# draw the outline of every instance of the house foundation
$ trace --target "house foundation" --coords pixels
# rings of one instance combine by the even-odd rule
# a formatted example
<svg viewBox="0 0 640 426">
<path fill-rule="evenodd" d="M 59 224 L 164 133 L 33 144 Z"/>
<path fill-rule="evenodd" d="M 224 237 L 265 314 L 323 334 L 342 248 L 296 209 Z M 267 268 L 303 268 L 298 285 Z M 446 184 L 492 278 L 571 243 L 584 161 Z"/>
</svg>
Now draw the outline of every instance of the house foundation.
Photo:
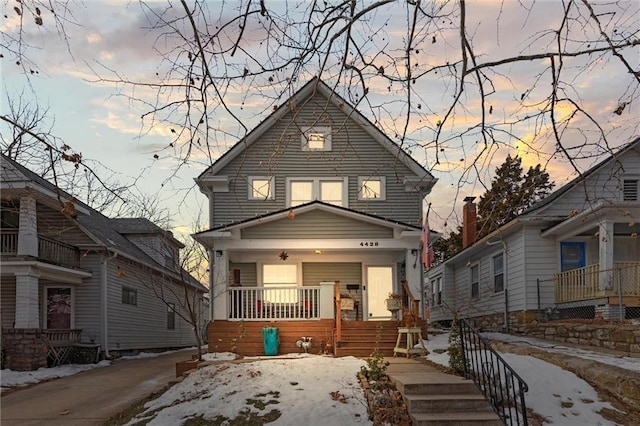
<svg viewBox="0 0 640 426">
<path fill-rule="evenodd" d="M 29 371 L 36 370 L 42 367 L 47 367 L 47 356 L 48 352 L 47 345 L 47 335 L 40 329 L 10 329 L 2 328 L 2 349 L 4 353 L 6 368 L 17 371 Z"/>
<path fill-rule="evenodd" d="M 623 305 L 604 304 L 595 306 L 595 318 L 607 320 L 616 320 L 625 318 L 625 306 Z"/>
</svg>

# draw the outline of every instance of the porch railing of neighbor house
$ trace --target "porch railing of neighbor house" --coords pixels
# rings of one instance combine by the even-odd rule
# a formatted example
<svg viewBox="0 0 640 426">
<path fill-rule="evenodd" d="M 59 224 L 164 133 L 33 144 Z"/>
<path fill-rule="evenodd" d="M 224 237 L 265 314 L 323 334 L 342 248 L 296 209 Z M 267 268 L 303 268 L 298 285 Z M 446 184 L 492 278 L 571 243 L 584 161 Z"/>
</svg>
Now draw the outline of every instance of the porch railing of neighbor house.
<svg viewBox="0 0 640 426">
<path fill-rule="evenodd" d="M 465 377 L 472 379 L 478 388 L 490 403 L 496 413 L 506 425 L 528 425 L 528 421 L 525 400 L 525 394 L 528 390 L 528 386 L 524 381 L 490 345 L 488 341 L 483 337 L 466 321 L 463 319 L 458 321 L 460 332 Z"/>
<path fill-rule="evenodd" d="M 282 285 L 280 286 L 256 287 L 228 287 L 228 304 L 229 319 L 261 321 L 282 320 L 301 320 L 320 319 L 320 286 L 298 286 Z"/>
<path fill-rule="evenodd" d="M 555 274 L 555 303 L 560 303 L 614 296 L 624 297 L 631 296 L 640 296 L 640 262 L 629 261 L 627 262 L 614 262 L 614 268 L 609 270 L 600 270 L 599 265 L 594 264 L 564 272 Z M 602 279 L 607 280 L 606 287 L 601 289 L 600 283 Z"/>
<path fill-rule="evenodd" d="M 70 245 L 42 236 L 38 236 L 38 257 L 44 260 L 50 261 L 57 264 L 74 267 L 79 267 L 80 254 L 78 249 Z M 17 255 L 18 251 L 18 229 L 3 229 L 0 233 L 0 247 L 2 255 Z"/>
</svg>

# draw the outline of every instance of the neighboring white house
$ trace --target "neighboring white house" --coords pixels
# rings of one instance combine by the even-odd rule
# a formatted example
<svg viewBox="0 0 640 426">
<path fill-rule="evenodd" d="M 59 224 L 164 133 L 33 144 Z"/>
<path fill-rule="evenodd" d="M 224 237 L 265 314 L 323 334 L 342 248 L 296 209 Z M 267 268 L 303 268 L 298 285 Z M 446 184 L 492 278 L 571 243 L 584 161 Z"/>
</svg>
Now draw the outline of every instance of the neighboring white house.
<svg viewBox="0 0 640 426">
<path fill-rule="evenodd" d="M 390 320 L 391 314 L 384 304 L 390 293 L 402 293 L 401 282 L 405 282 L 413 295 L 420 300 L 423 282 L 419 253 L 424 200 L 436 181 L 432 175 L 322 81 L 314 78 L 303 87 L 199 176 L 196 180 L 201 190 L 209 198 L 210 228 L 193 236 L 210 251 L 212 316 L 213 322 L 268 319 L 281 320 L 334 319 L 334 282 L 340 282 L 339 292 L 351 300 L 341 316 L 352 321 Z"/>
<path fill-rule="evenodd" d="M 53 361 L 62 362 L 74 344 L 82 343 L 95 348 L 108 358 L 111 352 L 156 348 L 170 348 L 192 346 L 195 342 L 191 326 L 180 317 L 184 303 L 184 285 L 187 285 L 205 322 L 209 315 L 202 298 L 207 289 L 182 270 L 179 264 L 179 252 L 184 246 L 171 234 L 144 218 L 109 219 L 11 159 L 1 156 L 1 184 L 2 195 L 0 241 L 1 255 L 1 288 L 2 349 L 9 367 L 17 369 L 35 369 Z"/>
<path fill-rule="evenodd" d="M 640 137 L 624 146 L 616 153 L 536 204 L 515 219 L 478 241 L 468 235 L 475 236 L 475 206 L 472 198 L 466 199 L 463 215 L 463 239 L 469 240 L 462 251 L 428 272 L 428 291 L 431 301 L 430 322 L 449 322 L 456 316 L 474 319 L 485 330 L 508 330 L 512 326 L 541 318 L 547 308 L 555 308 L 560 315 L 580 315 L 584 317 L 618 318 L 625 315 L 620 309 L 620 301 L 626 309 L 627 317 L 640 315 L 640 242 L 637 235 L 640 229 Z"/>
</svg>

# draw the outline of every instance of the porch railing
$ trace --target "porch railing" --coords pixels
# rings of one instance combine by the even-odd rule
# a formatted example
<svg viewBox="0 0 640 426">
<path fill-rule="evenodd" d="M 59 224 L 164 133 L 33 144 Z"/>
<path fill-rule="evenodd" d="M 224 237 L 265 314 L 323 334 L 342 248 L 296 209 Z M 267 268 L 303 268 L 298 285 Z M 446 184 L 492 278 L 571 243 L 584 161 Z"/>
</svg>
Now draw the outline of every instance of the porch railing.
<svg viewBox="0 0 640 426">
<path fill-rule="evenodd" d="M 491 346 L 487 340 L 483 337 L 466 321 L 463 319 L 458 321 L 460 332 L 465 377 L 472 379 L 505 425 L 528 425 L 527 413 L 525 399 L 525 394 L 528 390 L 528 385 L 524 381 Z"/>
<path fill-rule="evenodd" d="M 320 318 L 320 286 L 281 286 L 253 287 L 229 287 L 228 292 L 228 304 L 229 319 L 256 321 L 289 320 L 311 320 Z"/>
<path fill-rule="evenodd" d="M 78 268 L 80 261 L 80 253 L 78 249 L 70 245 L 42 236 L 38 236 L 38 258 L 58 264 Z M 17 255 L 18 251 L 18 229 L 2 229 L 0 232 L 0 249 L 2 255 Z"/>
<path fill-rule="evenodd" d="M 614 268 L 609 270 L 600 270 L 599 265 L 595 264 L 556 274 L 554 278 L 555 282 L 555 303 L 561 303 L 605 297 L 616 296 L 624 297 L 629 296 L 640 296 L 640 262 L 628 261 L 630 262 L 614 262 Z"/>
</svg>

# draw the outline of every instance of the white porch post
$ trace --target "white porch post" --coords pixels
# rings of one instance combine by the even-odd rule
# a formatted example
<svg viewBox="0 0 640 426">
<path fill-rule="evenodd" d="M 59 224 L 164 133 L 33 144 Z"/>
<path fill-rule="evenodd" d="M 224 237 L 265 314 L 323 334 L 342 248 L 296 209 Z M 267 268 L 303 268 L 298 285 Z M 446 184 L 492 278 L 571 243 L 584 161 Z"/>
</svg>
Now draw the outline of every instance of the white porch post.
<svg viewBox="0 0 640 426">
<path fill-rule="evenodd" d="M 15 272 L 16 280 L 16 295 L 15 318 L 15 323 L 14 328 L 21 329 L 33 329 L 40 328 L 38 295 L 39 297 L 39 274 L 34 271 Z"/>
<path fill-rule="evenodd" d="M 18 244 L 17 251 L 18 256 L 26 255 L 35 257 L 38 256 L 37 218 L 36 207 L 36 200 L 32 197 L 21 197 L 20 201 Z"/>
<path fill-rule="evenodd" d="M 334 295 L 334 282 L 320 282 L 320 310 L 319 314 L 321 319 L 333 319 L 335 310 Z"/>
<path fill-rule="evenodd" d="M 613 284 L 613 275 L 614 255 L 613 251 L 614 245 L 614 223 L 609 221 L 599 223 L 599 290 L 604 290 L 611 287 Z"/>
<path fill-rule="evenodd" d="M 213 276 L 211 290 L 211 300 L 210 302 L 213 306 L 213 315 L 212 320 L 224 320 L 228 319 L 227 293 L 228 281 L 228 252 L 225 250 L 213 250 L 211 277 Z"/>
</svg>

